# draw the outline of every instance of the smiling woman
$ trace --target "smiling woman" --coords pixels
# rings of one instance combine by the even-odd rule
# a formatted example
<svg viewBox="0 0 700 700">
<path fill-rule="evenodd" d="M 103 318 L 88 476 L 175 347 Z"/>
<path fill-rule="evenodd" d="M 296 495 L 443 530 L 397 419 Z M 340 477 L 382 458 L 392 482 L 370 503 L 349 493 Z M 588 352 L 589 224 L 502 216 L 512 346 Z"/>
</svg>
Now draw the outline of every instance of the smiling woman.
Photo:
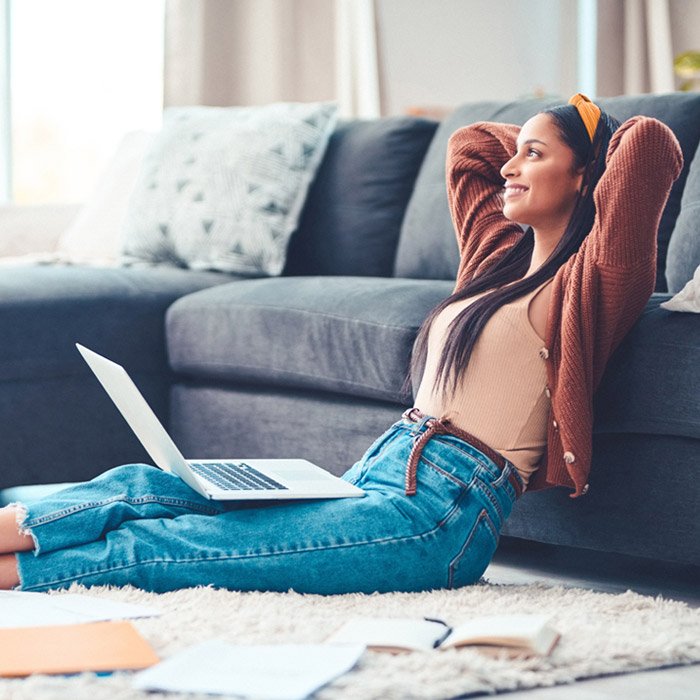
<svg viewBox="0 0 700 700">
<path fill-rule="evenodd" d="M 10 29 L 11 51 L 9 58 L 11 66 L 12 197 L 17 204 L 70 203 L 84 201 L 94 188 L 97 178 L 126 132 L 138 129 L 154 129 L 159 125 L 162 111 L 162 96 L 164 0 L 103 0 L 97 3 L 90 0 L 21 0 L 12 2 Z"/>
</svg>

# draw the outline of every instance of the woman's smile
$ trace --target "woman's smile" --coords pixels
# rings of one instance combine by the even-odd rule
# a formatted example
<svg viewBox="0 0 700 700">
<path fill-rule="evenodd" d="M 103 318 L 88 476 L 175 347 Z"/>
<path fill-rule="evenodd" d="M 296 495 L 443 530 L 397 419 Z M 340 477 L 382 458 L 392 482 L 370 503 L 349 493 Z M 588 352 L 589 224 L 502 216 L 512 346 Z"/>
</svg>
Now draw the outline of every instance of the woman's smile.
<svg viewBox="0 0 700 700">
<path fill-rule="evenodd" d="M 530 189 L 523 185 L 512 183 L 506 183 L 504 190 L 504 199 L 510 199 L 526 193 Z"/>
</svg>

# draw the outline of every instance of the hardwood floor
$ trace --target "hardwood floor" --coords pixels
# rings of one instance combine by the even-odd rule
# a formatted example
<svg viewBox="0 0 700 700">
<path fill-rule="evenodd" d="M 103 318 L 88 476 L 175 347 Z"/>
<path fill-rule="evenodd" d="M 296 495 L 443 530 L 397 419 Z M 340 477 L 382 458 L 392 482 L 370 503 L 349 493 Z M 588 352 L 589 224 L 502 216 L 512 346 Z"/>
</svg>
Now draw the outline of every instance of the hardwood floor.
<svg viewBox="0 0 700 700">
<path fill-rule="evenodd" d="M 541 581 L 579 586 L 597 591 L 615 593 L 630 590 L 643 594 L 663 597 L 684 601 L 693 607 L 700 607 L 700 567 L 680 565 L 570 548 L 557 547 L 503 537 L 499 550 L 484 577 L 495 583 L 526 583 Z M 572 685 L 515 692 L 503 695 L 508 700 L 683 700 L 698 700 L 700 696 L 700 664 L 593 679 L 576 683 Z"/>
</svg>

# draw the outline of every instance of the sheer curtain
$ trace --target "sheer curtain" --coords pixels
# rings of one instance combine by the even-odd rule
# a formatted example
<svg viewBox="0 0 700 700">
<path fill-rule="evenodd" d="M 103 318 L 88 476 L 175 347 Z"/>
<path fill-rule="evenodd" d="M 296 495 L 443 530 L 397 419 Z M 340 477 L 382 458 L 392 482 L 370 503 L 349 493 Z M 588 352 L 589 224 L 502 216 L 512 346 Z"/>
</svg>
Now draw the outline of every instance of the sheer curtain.
<svg viewBox="0 0 700 700">
<path fill-rule="evenodd" d="M 690 47 L 683 46 L 683 25 L 688 21 L 683 16 L 691 8 L 687 3 L 668 0 L 598 0 L 598 95 L 607 95 L 672 92 L 675 88 L 673 55 Z M 695 20 L 700 21 L 696 13 Z"/>
<path fill-rule="evenodd" d="M 336 74 L 337 96 L 342 116 L 368 118 L 380 116 L 381 104 L 375 7 L 373 0 L 335 0 L 336 10 Z"/>
<path fill-rule="evenodd" d="M 334 5 L 326 0 L 168 0 L 166 5 L 164 106 L 195 104 L 220 105 L 243 105 L 262 104 L 277 101 L 310 101 L 335 99 L 335 64 Z"/>
</svg>

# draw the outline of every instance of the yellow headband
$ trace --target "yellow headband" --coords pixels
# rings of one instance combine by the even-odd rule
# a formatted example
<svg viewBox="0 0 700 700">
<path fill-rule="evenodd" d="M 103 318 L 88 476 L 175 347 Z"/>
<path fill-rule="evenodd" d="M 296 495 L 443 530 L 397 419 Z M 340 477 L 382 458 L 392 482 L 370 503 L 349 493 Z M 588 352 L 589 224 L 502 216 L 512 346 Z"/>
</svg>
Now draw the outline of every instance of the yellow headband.
<svg viewBox="0 0 700 700">
<path fill-rule="evenodd" d="M 592 143 L 601 113 L 601 109 L 588 98 L 582 94 L 578 93 L 569 99 L 569 104 L 575 106 L 588 132 L 590 138 Z"/>
</svg>

